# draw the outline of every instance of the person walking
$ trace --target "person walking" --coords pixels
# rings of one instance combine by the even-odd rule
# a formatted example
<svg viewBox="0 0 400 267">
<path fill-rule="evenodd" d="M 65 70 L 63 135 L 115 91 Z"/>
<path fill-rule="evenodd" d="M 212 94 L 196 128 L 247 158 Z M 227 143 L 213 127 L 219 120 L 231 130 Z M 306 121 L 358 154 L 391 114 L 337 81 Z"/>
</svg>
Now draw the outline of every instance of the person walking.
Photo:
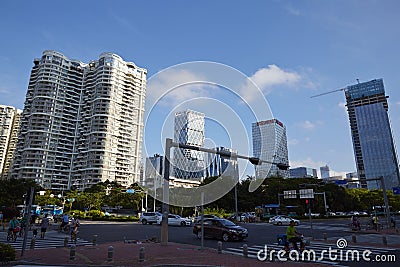
<svg viewBox="0 0 400 267">
<path fill-rule="evenodd" d="M 44 218 L 43 217 L 40 225 L 41 229 L 41 239 L 44 239 L 45 235 L 46 232 L 49 225 L 49 218 L 47 217 L 47 213 L 46 215 L 45 213 Z"/>
<path fill-rule="evenodd" d="M 4 216 L 2 211 L 0 211 L 0 225 L 2 226 L 2 230 L 5 230 L 5 226 L 3 220 L 4 220 Z"/>
</svg>

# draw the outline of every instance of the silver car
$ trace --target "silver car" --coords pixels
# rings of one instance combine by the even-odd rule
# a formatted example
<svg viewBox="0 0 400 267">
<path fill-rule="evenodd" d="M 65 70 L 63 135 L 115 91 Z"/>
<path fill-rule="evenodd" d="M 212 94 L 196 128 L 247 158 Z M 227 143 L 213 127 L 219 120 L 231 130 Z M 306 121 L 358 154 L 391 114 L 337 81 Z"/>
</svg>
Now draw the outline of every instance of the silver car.
<svg viewBox="0 0 400 267">
<path fill-rule="evenodd" d="M 294 221 L 295 225 L 299 225 L 300 223 L 300 221 L 296 219 L 286 216 L 281 215 L 277 215 L 269 219 L 269 223 L 276 225 L 289 225 L 291 221 Z"/>
</svg>

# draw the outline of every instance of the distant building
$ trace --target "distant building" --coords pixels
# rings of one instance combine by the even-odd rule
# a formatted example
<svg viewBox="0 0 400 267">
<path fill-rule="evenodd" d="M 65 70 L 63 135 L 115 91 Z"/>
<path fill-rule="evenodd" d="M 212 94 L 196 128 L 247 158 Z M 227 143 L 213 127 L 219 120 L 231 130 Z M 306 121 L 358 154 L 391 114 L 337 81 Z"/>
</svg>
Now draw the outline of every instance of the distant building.
<svg viewBox="0 0 400 267">
<path fill-rule="evenodd" d="M 178 143 L 200 147 L 204 147 L 204 130 L 205 126 L 204 115 L 205 114 L 191 110 L 187 110 L 175 113 L 174 128 L 174 141 Z M 173 164 L 174 162 L 173 171 L 174 175 L 173 176 L 179 179 L 190 179 L 200 181 L 205 177 L 205 153 L 203 152 L 189 149 L 175 148 L 173 155 Z"/>
<path fill-rule="evenodd" d="M 304 167 L 298 167 L 296 168 L 292 168 L 289 170 L 290 174 L 290 178 L 318 178 L 317 174 L 317 170 L 315 169 Z"/>
<path fill-rule="evenodd" d="M 288 165 L 288 154 L 287 143 L 286 128 L 283 123 L 276 119 L 272 119 L 258 122 L 252 124 L 253 155 L 254 157 L 275 163 L 275 164 L 264 163 L 255 166 L 256 178 L 265 178 L 273 176 L 280 176 L 286 178 L 290 178 L 289 170 L 281 170 L 275 165 L 278 163 L 282 163 Z"/>
<path fill-rule="evenodd" d="M 209 177 L 221 176 L 223 173 L 227 171 L 228 166 L 231 164 L 232 168 L 232 173 L 227 174 L 227 173 L 224 174 L 227 175 L 231 175 L 235 177 L 233 178 L 238 178 L 239 176 L 237 159 L 229 158 L 222 156 L 219 154 L 213 154 L 209 153 L 208 158 L 206 163 L 207 167 L 206 172 L 206 176 Z M 217 147 L 216 150 L 217 151 L 227 152 L 237 154 L 237 151 L 229 148 L 219 147 Z"/>
<path fill-rule="evenodd" d="M 15 150 L 18 138 L 18 133 L 20 125 L 22 110 L 20 110 L 10 106 L 0 105 L 0 179 L 7 179 L 11 177 L 11 168 L 13 163 L 14 155 Z"/>
<path fill-rule="evenodd" d="M 328 165 L 327 165 L 320 167 L 321 177 L 321 179 L 326 179 L 330 177 L 330 170 Z"/>
<path fill-rule="evenodd" d="M 144 185 L 149 188 L 154 188 L 154 189 L 163 187 L 162 186 L 164 171 L 164 156 L 158 155 L 160 154 L 155 154 L 154 156 L 146 158 L 145 168 L 145 172 Z"/>
<path fill-rule="evenodd" d="M 380 182 L 374 181 L 366 181 L 366 179 L 384 177 L 386 188 L 391 188 L 400 185 L 400 178 L 398 160 L 393 138 L 388 112 L 388 104 L 382 79 L 377 79 L 345 87 L 345 93 L 347 104 L 347 109 L 349 118 L 357 171 L 361 182 L 362 187 L 370 189 L 381 188 Z"/>
</svg>

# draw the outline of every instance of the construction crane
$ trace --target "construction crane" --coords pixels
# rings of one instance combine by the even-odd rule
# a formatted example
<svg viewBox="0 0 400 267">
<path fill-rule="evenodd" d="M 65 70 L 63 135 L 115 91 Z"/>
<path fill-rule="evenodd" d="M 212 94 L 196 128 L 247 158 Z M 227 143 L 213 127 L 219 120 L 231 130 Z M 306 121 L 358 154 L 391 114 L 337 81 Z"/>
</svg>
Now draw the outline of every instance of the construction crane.
<svg viewBox="0 0 400 267">
<path fill-rule="evenodd" d="M 347 88 L 343 88 L 335 90 L 334 90 L 327 92 L 322 93 L 317 95 L 312 96 L 309 98 L 313 98 L 325 95 L 336 92 L 341 91 L 347 90 L 345 89 Z"/>
<path fill-rule="evenodd" d="M 336 92 L 340 91 L 344 91 L 348 88 L 346 87 L 344 88 L 338 89 L 326 92 L 316 95 L 309 97 L 312 98 L 313 98 L 325 95 Z M 359 84 L 359 79 L 356 79 L 358 84 Z"/>
</svg>

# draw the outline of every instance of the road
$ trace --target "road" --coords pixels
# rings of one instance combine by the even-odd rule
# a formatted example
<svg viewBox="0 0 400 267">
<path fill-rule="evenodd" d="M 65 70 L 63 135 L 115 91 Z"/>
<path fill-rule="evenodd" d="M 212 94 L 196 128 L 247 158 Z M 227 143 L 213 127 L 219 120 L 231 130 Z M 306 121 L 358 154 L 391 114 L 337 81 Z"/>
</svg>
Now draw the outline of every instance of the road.
<svg viewBox="0 0 400 267">
<path fill-rule="evenodd" d="M 81 224 L 79 236 L 87 240 L 92 240 L 93 236 L 97 234 L 97 242 L 100 243 L 127 239 L 128 240 L 143 240 L 155 237 L 160 240 L 161 236 L 161 226 L 157 225 L 142 225 L 136 222 L 126 222 L 122 223 L 116 222 L 84 222 Z M 286 226 L 276 226 L 265 223 L 244 223 L 239 224 L 249 230 L 249 236 L 244 242 L 228 242 L 229 246 L 240 247 L 245 243 L 249 245 L 262 244 L 267 244 L 276 242 L 276 234 L 284 234 L 286 230 Z M 327 221 L 313 221 L 313 233 L 315 238 L 322 238 L 325 232 L 329 238 L 343 236 L 343 231 L 349 228 L 346 226 L 347 220 L 331 220 Z M 197 245 L 201 245 L 201 241 L 192 234 L 192 227 L 169 226 L 168 231 L 169 241 L 173 242 Z M 309 222 L 302 222 L 301 225 L 297 226 L 297 230 L 302 233 L 307 237 L 312 237 Z M 216 248 L 218 240 L 204 239 L 204 246 Z"/>
<path fill-rule="evenodd" d="M 142 225 L 136 222 L 119 223 L 113 222 L 82 222 L 80 229 L 79 237 L 85 240 L 91 241 L 94 235 L 97 235 L 97 242 L 102 243 L 114 241 L 119 241 L 123 242 L 124 239 L 132 241 L 141 241 L 155 237 L 160 241 L 161 235 L 161 226 L 157 225 Z M 243 255 L 243 245 L 247 244 L 249 251 L 249 256 L 253 257 L 257 257 L 257 253 L 268 245 L 269 249 L 279 250 L 283 248 L 276 244 L 276 235 L 285 233 L 287 226 L 276 226 L 265 223 L 243 223 L 242 226 L 248 229 L 249 236 L 245 241 L 237 242 L 223 242 L 223 250 L 228 253 Z M 315 239 L 323 239 L 324 232 L 330 240 L 335 240 L 346 237 L 348 241 L 351 234 L 348 224 L 350 219 L 333 219 L 329 220 L 313 220 L 313 230 L 311 235 L 310 225 L 308 221 L 302 221 L 300 225 L 296 227 L 298 231 L 304 234 L 307 238 L 312 239 L 312 233 Z M 331 248 L 336 249 L 338 248 L 334 245 L 316 241 L 312 241 L 306 249 L 315 250 L 317 254 L 322 259 L 317 261 L 329 265 L 354 266 L 398 266 L 393 262 L 384 264 L 375 262 L 367 263 L 363 261 L 357 262 L 332 261 L 327 254 L 322 257 L 321 252 Z M 197 239 L 192 233 L 192 227 L 169 226 L 168 233 L 170 242 L 182 243 L 201 246 L 201 240 Z M 396 263 L 400 260 L 399 250 L 389 249 L 377 249 L 370 247 L 358 246 L 349 242 L 349 246 L 345 249 L 361 250 L 370 249 L 373 255 L 393 254 L 396 255 Z M 219 240 L 204 239 L 204 247 L 216 248 Z M 363 237 L 368 236 L 364 234 Z"/>
</svg>

